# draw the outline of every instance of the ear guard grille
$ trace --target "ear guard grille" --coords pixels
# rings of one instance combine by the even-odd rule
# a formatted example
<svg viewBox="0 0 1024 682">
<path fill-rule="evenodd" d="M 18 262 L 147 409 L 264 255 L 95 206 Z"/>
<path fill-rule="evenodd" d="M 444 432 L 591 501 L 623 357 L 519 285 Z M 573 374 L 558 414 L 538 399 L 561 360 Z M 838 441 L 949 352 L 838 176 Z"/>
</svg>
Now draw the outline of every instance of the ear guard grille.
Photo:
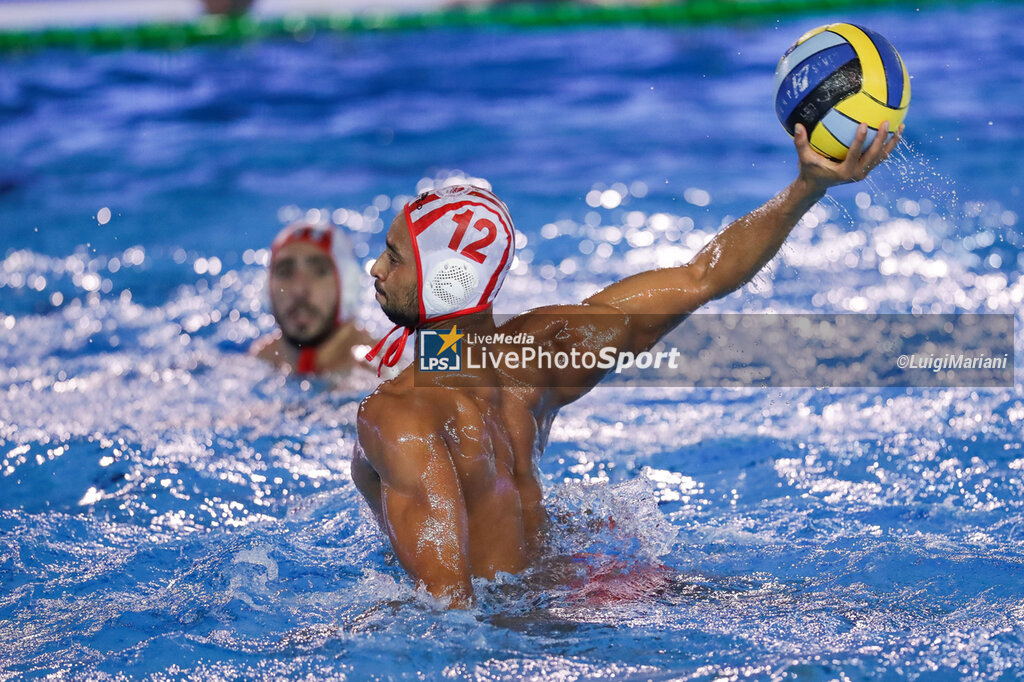
<svg viewBox="0 0 1024 682">
<path fill-rule="evenodd" d="M 458 259 L 448 259 L 438 264 L 428 276 L 424 284 L 423 294 L 425 302 L 439 310 L 444 310 L 443 314 L 460 309 L 475 292 L 479 281 L 478 275 L 473 267 L 466 262 Z"/>
</svg>

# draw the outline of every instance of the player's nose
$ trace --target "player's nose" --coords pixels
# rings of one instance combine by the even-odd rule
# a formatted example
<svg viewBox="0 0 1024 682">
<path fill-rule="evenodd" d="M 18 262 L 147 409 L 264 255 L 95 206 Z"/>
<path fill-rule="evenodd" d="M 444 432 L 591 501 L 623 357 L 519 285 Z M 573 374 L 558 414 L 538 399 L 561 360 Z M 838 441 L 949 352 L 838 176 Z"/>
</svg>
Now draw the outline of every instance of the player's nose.
<svg viewBox="0 0 1024 682">
<path fill-rule="evenodd" d="M 300 270 L 292 277 L 289 288 L 292 296 L 296 298 L 307 298 L 311 292 L 313 281 L 313 277 L 308 273 Z"/>
<path fill-rule="evenodd" d="M 370 270 L 370 275 L 377 280 L 383 280 L 386 273 L 386 270 L 383 263 L 384 257 L 383 252 L 375 261 Z"/>
</svg>

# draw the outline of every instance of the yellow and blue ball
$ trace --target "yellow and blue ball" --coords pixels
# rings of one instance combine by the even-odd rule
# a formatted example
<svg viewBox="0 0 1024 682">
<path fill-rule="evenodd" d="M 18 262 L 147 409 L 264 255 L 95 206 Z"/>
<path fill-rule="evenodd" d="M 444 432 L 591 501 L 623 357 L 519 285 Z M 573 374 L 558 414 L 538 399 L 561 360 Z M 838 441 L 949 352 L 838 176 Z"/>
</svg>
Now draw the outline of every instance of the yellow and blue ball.
<svg viewBox="0 0 1024 682">
<path fill-rule="evenodd" d="M 838 161 L 844 159 L 853 140 L 859 123 L 866 123 L 869 127 L 866 145 L 874 139 L 874 134 L 884 121 L 889 121 L 891 135 L 904 120 L 910 100 L 910 78 L 901 58 L 893 46 L 883 37 L 874 31 L 848 23 L 834 23 L 809 31 L 793 44 L 781 58 L 775 72 L 775 107 L 777 115 L 789 134 L 793 136 L 796 123 L 802 123 L 808 132 L 811 147 L 823 155 Z"/>
</svg>

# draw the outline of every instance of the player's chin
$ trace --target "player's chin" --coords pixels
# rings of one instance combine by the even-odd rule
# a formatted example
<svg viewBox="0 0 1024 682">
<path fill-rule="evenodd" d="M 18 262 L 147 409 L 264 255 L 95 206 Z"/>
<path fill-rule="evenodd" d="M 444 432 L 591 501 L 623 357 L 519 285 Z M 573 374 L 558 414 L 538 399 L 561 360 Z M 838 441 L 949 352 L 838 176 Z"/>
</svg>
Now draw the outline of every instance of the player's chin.
<svg viewBox="0 0 1024 682">
<path fill-rule="evenodd" d="M 385 313 L 386 317 L 394 323 L 398 325 L 411 328 L 416 327 L 418 320 L 418 315 L 412 315 L 396 306 L 390 305 L 385 301 L 380 302 L 382 311 Z"/>
<path fill-rule="evenodd" d="M 282 328 L 285 334 L 293 341 L 299 343 L 308 343 L 318 338 L 322 337 L 327 330 L 328 325 L 325 321 L 318 324 L 294 324 L 288 325 Z"/>
</svg>

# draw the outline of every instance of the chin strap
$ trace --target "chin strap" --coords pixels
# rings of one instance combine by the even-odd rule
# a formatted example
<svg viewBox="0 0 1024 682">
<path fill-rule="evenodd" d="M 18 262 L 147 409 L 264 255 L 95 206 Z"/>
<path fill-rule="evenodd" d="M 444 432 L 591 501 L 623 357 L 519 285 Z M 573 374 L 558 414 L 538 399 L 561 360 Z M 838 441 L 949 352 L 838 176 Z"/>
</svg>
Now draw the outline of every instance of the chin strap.
<svg viewBox="0 0 1024 682">
<path fill-rule="evenodd" d="M 392 367 L 398 362 L 404 350 L 410 333 L 414 329 L 400 325 L 395 325 L 374 347 L 364 358 L 370 363 L 383 348 L 388 339 L 396 330 L 403 329 L 402 334 L 393 341 L 382 356 L 378 365 L 377 375 L 379 378 L 383 366 L 386 365 Z"/>
<path fill-rule="evenodd" d="M 299 355 L 296 367 L 297 374 L 312 374 L 316 373 L 317 355 L 317 351 L 315 347 L 306 346 L 301 349 Z"/>
</svg>

